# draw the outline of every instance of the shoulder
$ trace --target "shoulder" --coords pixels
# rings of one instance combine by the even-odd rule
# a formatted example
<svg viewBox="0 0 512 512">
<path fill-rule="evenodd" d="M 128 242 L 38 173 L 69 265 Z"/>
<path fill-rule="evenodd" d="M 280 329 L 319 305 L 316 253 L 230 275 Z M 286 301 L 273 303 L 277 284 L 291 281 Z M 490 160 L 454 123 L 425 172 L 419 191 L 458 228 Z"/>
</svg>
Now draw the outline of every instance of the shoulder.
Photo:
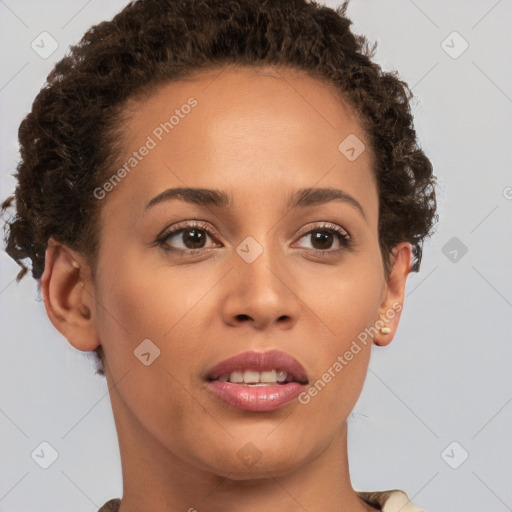
<svg viewBox="0 0 512 512">
<path fill-rule="evenodd" d="M 405 492 L 400 490 L 389 490 L 387 491 L 357 492 L 359 497 L 369 504 L 376 507 L 383 512 L 424 512 L 412 503 Z"/>
</svg>

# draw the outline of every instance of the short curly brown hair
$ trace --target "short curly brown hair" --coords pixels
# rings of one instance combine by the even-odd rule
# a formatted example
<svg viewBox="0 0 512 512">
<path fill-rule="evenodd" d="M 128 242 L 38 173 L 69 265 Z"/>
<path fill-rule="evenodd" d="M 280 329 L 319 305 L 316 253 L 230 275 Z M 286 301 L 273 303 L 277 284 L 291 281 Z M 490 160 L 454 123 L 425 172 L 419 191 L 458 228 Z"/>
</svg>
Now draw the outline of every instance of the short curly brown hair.
<svg viewBox="0 0 512 512">
<path fill-rule="evenodd" d="M 379 239 L 385 270 L 389 271 L 391 251 L 398 242 L 407 241 L 412 244 L 414 257 L 412 271 L 419 271 L 423 240 L 430 235 L 436 219 L 435 179 L 430 161 L 418 145 L 410 108 L 411 90 L 395 73 L 384 72 L 372 59 L 376 46 L 370 49 L 366 38 L 352 34 L 351 22 L 345 15 L 348 2 L 334 9 L 306 0 L 138 0 L 132 2 L 110 21 L 93 26 L 54 68 L 19 128 L 20 159 L 15 176 L 18 182 L 14 195 L 4 200 L 3 211 L 15 202 L 16 213 L 6 224 L 6 251 L 21 267 L 17 281 L 29 270 L 22 260 L 31 259 L 33 278 L 40 280 L 45 266 L 45 251 L 50 237 L 84 254 L 95 266 L 98 243 L 98 221 L 101 202 L 92 193 L 106 178 L 116 157 L 117 126 L 126 100 L 166 82 L 177 81 L 194 72 L 232 64 L 246 66 L 272 65 L 305 71 L 313 77 L 333 85 L 356 112 L 370 143 L 379 197 Z"/>
</svg>

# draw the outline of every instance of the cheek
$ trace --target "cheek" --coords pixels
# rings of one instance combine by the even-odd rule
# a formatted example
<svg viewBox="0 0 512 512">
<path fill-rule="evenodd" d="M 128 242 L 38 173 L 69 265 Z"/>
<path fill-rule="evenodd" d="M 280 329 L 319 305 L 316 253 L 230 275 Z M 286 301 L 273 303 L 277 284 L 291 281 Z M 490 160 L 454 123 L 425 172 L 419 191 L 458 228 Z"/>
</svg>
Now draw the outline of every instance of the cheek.
<svg viewBox="0 0 512 512">
<path fill-rule="evenodd" d="M 165 440 L 165 436 L 178 438 L 191 429 L 191 422 L 204 412 L 188 391 L 192 388 L 191 356 L 194 352 L 193 339 L 185 329 L 192 307 L 205 293 L 200 285 L 198 290 L 187 288 L 187 297 L 180 290 L 183 284 L 176 274 L 168 273 L 168 278 L 162 283 L 162 273 L 154 268 L 142 267 L 124 256 L 121 264 L 108 267 L 105 259 L 103 270 L 111 267 L 111 271 L 98 272 L 98 280 L 102 286 L 97 289 L 98 315 L 98 330 L 112 381 L 116 383 L 116 395 L 111 399 L 116 400 L 120 397 L 134 415 L 155 437 Z M 150 364 L 144 365 L 142 353 L 149 352 Z"/>
<path fill-rule="evenodd" d="M 110 371 L 115 381 L 129 370 L 139 371 L 143 365 L 136 355 L 139 347 L 149 347 L 152 358 L 160 351 L 160 358 L 163 348 L 162 335 L 173 326 L 173 317 L 171 312 L 176 311 L 176 305 L 172 303 L 172 294 L 169 287 L 159 286 L 154 281 L 153 272 L 143 265 L 137 265 L 137 259 L 127 251 L 115 251 L 111 249 L 103 251 L 103 259 L 98 264 L 96 293 L 97 311 L 97 329 Z M 149 367 L 152 371 L 141 377 L 145 380 L 154 373 L 154 365 Z M 162 304 L 166 305 L 167 315 L 161 315 Z"/>
<path fill-rule="evenodd" d="M 128 338 L 132 344 L 147 338 L 152 339 L 155 344 L 163 344 L 170 333 L 180 329 L 179 323 L 198 304 L 208 288 L 208 283 L 187 275 L 187 270 L 158 268 L 135 256 L 131 257 L 125 253 L 119 264 L 106 260 L 102 272 L 98 274 L 99 289 L 97 298 L 101 306 L 98 312 L 100 330 L 111 335 L 105 338 L 105 343 L 111 343 L 112 336 L 118 339 Z"/>
<path fill-rule="evenodd" d="M 127 368 L 142 365 L 133 352 L 146 340 L 150 340 L 159 358 L 156 365 L 166 369 L 184 383 L 192 382 L 191 363 L 201 354 L 205 336 L 212 320 L 212 315 L 219 315 L 214 303 L 214 290 L 222 276 L 212 271 L 199 273 L 193 265 L 169 267 L 163 257 L 161 261 L 154 259 L 143 261 L 143 255 L 127 250 L 116 253 L 123 253 L 123 257 L 108 256 L 108 252 L 98 269 L 97 303 L 102 305 L 98 307 L 98 330 L 107 360 L 116 376 L 123 374 Z"/>
<path fill-rule="evenodd" d="M 342 350 L 346 343 L 355 338 L 367 328 L 373 326 L 377 319 L 382 297 L 382 292 L 385 284 L 381 266 L 372 256 L 362 255 L 360 259 L 353 258 L 350 265 L 341 266 L 331 273 L 325 273 L 314 279 L 306 277 L 303 284 L 304 294 L 312 310 L 316 312 L 319 318 L 331 334 L 333 350 Z"/>
<path fill-rule="evenodd" d="M 310 382 L 310 388 L 302 398 L 303 406 L 310 408 L 319 425 L 323 422 L 331 423 L 333 428 L 348 416 L 359 396 L 366 376 L 372 344 L 373 327 L 378 318 L 378 313 L 384 281 L 378 265 L 366 263 L 362 257 L 358 265 L 349 270 L 340 268 L 335 275 L 309 281 L 308 303 L 321 320 L 321 335 L 318 339 L 319 345 L 316 351 L 314 367 L 314 377 Z"/>
</svg>

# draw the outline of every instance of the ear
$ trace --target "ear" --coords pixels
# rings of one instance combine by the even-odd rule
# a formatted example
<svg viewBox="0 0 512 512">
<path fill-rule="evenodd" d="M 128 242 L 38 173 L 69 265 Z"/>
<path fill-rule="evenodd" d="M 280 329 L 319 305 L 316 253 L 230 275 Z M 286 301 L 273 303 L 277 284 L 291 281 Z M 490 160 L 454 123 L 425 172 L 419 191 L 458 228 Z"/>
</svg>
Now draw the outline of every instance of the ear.
<svg viewBox="0 0 512 512">
<path fill-rule="evenodd" d="M 405 290 L 406 280 L 411 270 L 412 252 L 412 247 L 410 243 L 406 242 L 401 242 L 393 249 L 391 257 L 391 268 L 382 295 L 382 300 L 379 311 L 379 318 L 375 324 L 377 331 L 373 341 L 376 345 L 385 346 L 389 344 L 393 339 L 397 330 L 403 306 Z"/>
<path fill-rule="evenodd" d="M 66 338 L 72 346 L 82 351 L 92 351 L 101 344 L 95 326 L 95 303 L 93 289 L 93 283 L 89 266 L 81 254 L 50 238 L 45 256 L 45 266 L 41 281 L 41 289 L 47 314 L 51 322 Z"/>
</svg>

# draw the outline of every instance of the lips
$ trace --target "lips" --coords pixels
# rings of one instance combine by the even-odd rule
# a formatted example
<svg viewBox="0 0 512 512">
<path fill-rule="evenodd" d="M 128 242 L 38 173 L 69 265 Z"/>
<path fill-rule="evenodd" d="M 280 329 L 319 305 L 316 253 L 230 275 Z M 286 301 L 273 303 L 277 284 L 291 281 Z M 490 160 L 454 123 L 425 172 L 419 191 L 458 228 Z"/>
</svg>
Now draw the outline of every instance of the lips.
<svg viewBox="0 0 512 512">
<path fill-rule="evenodd" d="M 245 411 L 260 412 L 271 411 L 283 407 L 296 399 L 308 383 L 306 371 L 298 361 L 284 352 L 274 350 L 265 352 L 246 352 L 233 357 L 218 364 L 208 371 L 206 378 L 208 389 L 218 398 L 230 406 Z"/>
<path fill-rule="evenodd" d="M 276 350 L 262 352 L 248 351 L 221 362 L 208 371 L 207 380 L 213 381 L 218 380 L 225 375 L 230 376 L 234 373 L 244 374 L 257 372 L 260 374 L 276 371 L 276 377 L 279 382 L 279 373 L 286 372 L 287 376 L 286 381 L 292 381 L 304 384 L 308 383 L 307 373 L 301 364 L 291 356 L 283 352 Z"/>
</svg>

